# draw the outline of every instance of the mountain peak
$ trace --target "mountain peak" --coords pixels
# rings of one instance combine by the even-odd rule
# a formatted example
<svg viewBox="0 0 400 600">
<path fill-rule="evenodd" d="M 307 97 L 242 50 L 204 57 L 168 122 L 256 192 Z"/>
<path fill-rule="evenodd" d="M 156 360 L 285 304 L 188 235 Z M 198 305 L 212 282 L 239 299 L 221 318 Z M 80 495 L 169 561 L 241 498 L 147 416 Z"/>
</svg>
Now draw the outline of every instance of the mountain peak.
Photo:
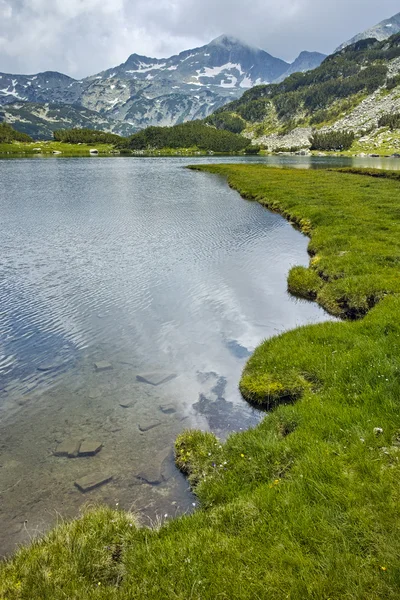
<svg viewBox="0 0 400 600">
<path fill-rule="evenodd" d="M 212 40 L 208 45 L 214 45 L 223 46 L 229 48 L 236 46 L 249 47 L 249 44 L 246 43 L 238 38 L 237 37 L 225 34 L 223 34 L 218 37 Z"/>
<path fill-rule="evenodd" d="M 295 62 L 304 59 L 312 57 L 321 57 L 322 59 L 326 58 L 326 55 L 318 52 L 312 51 L 301 51 Z"/>
</svg>

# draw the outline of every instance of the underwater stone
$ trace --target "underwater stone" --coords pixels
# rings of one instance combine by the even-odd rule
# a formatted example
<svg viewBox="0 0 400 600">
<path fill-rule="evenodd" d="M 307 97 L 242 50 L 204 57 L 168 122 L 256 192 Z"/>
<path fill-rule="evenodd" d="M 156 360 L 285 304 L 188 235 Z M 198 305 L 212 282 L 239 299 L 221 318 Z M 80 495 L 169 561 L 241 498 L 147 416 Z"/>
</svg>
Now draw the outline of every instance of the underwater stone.
<svg viewBox="0 0 400 600">
<path fill-rule="evenodd" d="M 112 363 L 110 363 L 106 361 L 98 361 L 100 362 L 96 362 L 94 366 L 95 366 L 96 371 L 101 371 L 110 370 L 113 368 L 111 364 Z"/>
<path fill-rule="evenodd" d="M 54 453 L 55 456 L 60 457 L 77 458 L 81 444 L 80 440 L 66 440 L 60 444 L 57 448 Z"/>
<path fill-rule="evenodd" d="M 128 401 L 120 402 L 120 406 L 123 408 L 129 408 L 133 407 L 136 403 L 136 401 L 134 400 L 132 401 Z"/>
<path fill-rule="evenodd" d="M 84 441 L 81 445 L 79 451 L 79 456 L 93 456 L 97 454 L 102 448 L 102 443 L 98 442 L 88 441 Z"/>
<path fill-rule="evenodd" d="M 146 373 L 139 375 L 137 375 L 136 379 L 141 382 L 151 384 L 149 385 L 157 386 L 167 382 L 177 377 L 177 374 L 170 374 L 163 372 L 149 372 L 151 373 Z"/>
<path fill-rule="evenodd" d="M 149 421 L 145 421 L 138 425 L 140 431 L 142 432 L 146 432 L 156 427 L 162 423 L 158 420 L 151 420 Z"/>
<path fill-rule="evenodd" d="M 176 411 L 175 407 L 171 404 L 163 404 L 165 405 L 160 405 L 160 410 L 165 414 L 171 414 L 176 413 Z"/>
<path fill-rule="evenodd" d="M 161 469 L 159 465 L 158 467 L 149 466 L 144 470 L 139 473 L 136 477 L 141 481 L 150 485 L 157 485 L 163 482 L 163 477 L 161 473 Z"/>
<path fill-rule="evenodd" d="M 83 493 L 90 491 L 107 483 L 111 481 L 113 477 L 112 475 L 106 475 L 99 473 L 92 473 L 75 481 L 74 485 Z"/>
<path fill-rule="evenodd" d="M 37 370 L 41 372 L 46 372 L 53 371 L 58 369 L 62 366 L 62 362 L 56 362 L 52 363 L 50 362 L 48 363 L 43 363 L 38 366 L 37 365 Z"/>
</svg>

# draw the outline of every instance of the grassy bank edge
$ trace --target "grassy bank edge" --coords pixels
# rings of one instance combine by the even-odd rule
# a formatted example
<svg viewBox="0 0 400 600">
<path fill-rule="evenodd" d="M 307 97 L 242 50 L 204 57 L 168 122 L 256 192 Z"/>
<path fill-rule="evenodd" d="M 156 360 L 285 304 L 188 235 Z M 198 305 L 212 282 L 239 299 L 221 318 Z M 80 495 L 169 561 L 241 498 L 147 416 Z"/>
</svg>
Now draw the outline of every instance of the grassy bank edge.
<svg viewBox="0 0 400 600">
<path fill-rule="evenodd" d="M 361 315 L 370 312 L 364 320 L 304 327 L 264 342 L 252 357 L 242 379 L 242 390 L 248 399 L 273 408 L 283 400 L 302 401 L 277 407 L 258 429 L 234 435 L 223 445 L 211 434 L 193 431 L 182 434 L 176 441 L 177 464 L 189 477 L 205 510 L 154 532 L 130 529 L 101 540 L 102 547 L 112 547 L 101 562 L 94 546 L 81 556 L 87 563 L 86 570 L 79 564 L 68 567 L 76 579 L 81 598 L 217 598 L 257 598 L 269 593 L 273 598 L 394 599 L 399 589 L 400 573 L 395 563 L 399 554 L 397 510 L 399 495 L 396 487 L 399 473 L 397 453 L 399 418 L 395 397 L 399 390 L 396 366 L 399 304 L 394 288 Z M 20 573 L 46 598 L 62 598 L 67 586 L 65 575 L 55 588 L 47 571 L 51 562 L 51 541 L 34 546 L 35 560 L 28 570 L 22 559 L 30 550 L 21 550 L 20 565 L 10 566 L 7 576 L 15 589 L 4 598 L 28 598 Z M 228 175 L 230 185 L 248 197 L 279 212 L 313 238 L 313 220 L 266 198 L 241 181 L 246 170 L 254 184 L 257 170 L 240 168 L 239 180 L 232 177 L 237 166 L 206 166 L 193 169 Z M 304 294 L 319 294 L 312 286 L 327 284 L 312 268 L 302 275 Z M 254 394 L 247 384 L 254 383 L 260 364 L 269 377 L 261 381 L 262 393 Z M 119 543 L 124 562 L 110 560 Z M 379 181 L 380 191 L 390 193 L 396 182 L 388 181 L 389 188 Z M 41 570 L 40 589 L 35 582 L 33 566 Z M 77 550 L 74 543 L 66 549 L 63 561 Z M 332 173 L 332 185 L 345 175 Z M 281 181 L 286 172 L 271 170 Z M 304 281 L 305 273 L 313 273 L 311 282 Z M 377 425 L 382 426 L 382 434 L 374 431 Z M 361 361 L 366 361 L 366 369 L 360 370 Z"/>
</svg>

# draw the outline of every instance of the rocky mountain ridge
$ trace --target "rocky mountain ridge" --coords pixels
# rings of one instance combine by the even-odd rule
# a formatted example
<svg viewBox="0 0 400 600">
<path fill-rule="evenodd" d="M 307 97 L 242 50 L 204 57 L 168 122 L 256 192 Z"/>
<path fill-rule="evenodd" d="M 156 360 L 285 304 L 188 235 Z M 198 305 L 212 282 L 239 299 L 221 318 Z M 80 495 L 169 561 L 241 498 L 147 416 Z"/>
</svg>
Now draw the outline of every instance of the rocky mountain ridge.
<svg viewBox="0 0 400 600">
<path fill-rule="evenodd" d="M 362 40 L 373 38 L 382 41 L 390 37 L 395 34 L 400 32 L 400 12 L 388 19 L 386 19 L 374 26 L 356 35 L 348 41 L 341 44 L 335 51 L 336 52 L 342 50 L 346 47 Z"/>
<path fill-rule="evenodd" d="M 319 65 L 325 56 L 319 53 L 303 53 L 291 64 L 272 56 L 263 50 L 248 45 L 235 38 L 223 35 L 204 46 L 186 51 L 165 59 L 159 59 L 133 54 L 122 64 L 79 81 L 57 72 L 46 72 L 33 75 L 17 75 L 0 73 L 0 105 L 10 105 L 19 106 L 23 102 L 34 104 L 74 105 L 74 110 L 79 111 L 79 107 L 98 113 L 98 119 L 110 120 L 110 130 L 115 131 L 119 128 L 113 122 L 121 122 L 131 133 L 150 125 L 171 125 L 190 120 L 203 118 L 233 99 L 240 97 L 245 90 L 253 86 L 278 80 L 295 69 L 301 71 L 314 68 Z M 24 125 L 16 120 L 15 124 L 18 128 Z"/>
</svg>

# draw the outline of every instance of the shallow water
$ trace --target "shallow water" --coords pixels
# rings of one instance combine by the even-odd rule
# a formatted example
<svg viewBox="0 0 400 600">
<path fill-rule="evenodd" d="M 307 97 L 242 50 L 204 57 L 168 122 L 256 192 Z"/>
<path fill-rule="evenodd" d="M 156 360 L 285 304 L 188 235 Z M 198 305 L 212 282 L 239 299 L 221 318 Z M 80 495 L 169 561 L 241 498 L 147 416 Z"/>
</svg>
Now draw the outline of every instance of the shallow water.
<svg viewBox="0 0 400 600">
<path fill-rule="evenodd" d="M 19 159 L 0 161 L 0 553 L 5 554 L 54 523 L 58 515 L 73 516 L 85 502 L 107 502 L 140 512 L 145 520 L 166 518 L 192 510 L 195 503 L 184 478 L 174 468 L 172 450 L 174 438 L 187 426 L 214 430 L 220 437 L 256 424 L 263 415 L 248 406 L 241 398 L 237 388 L 241 371 L 250 353 L 265 338 L 302 324 L 318 322 L 329 318 L 317 305 L 292 298 L 286 292 L 286 277 L 291 265 L 308 264 L 307 239 L 281 218 L 254 203 L 244 201 L 218 177 L 181 168 L 189 162 L 206 162 L 201 159 L 106 158 L 98 159 Z M 72 439 L 98 441 L 104 445 L 96 456 L 70 459 L 53 455 L 59 443 Z M 99 472 L 113 477 L 112 481 L 84 495 L 74 484 L 80 477 Z M 280 157 L 267 162 L 302 167 L 326 166 L 327 159 Z M 150 372 L 156 372 L 156 386 L 136 378 Z M 94 364 L 99 361 L 110 362 L 111 370 L 96 371 Z M 257 162 L 261 159 L 209 159 L 214 160 Z"/>
</svg>

